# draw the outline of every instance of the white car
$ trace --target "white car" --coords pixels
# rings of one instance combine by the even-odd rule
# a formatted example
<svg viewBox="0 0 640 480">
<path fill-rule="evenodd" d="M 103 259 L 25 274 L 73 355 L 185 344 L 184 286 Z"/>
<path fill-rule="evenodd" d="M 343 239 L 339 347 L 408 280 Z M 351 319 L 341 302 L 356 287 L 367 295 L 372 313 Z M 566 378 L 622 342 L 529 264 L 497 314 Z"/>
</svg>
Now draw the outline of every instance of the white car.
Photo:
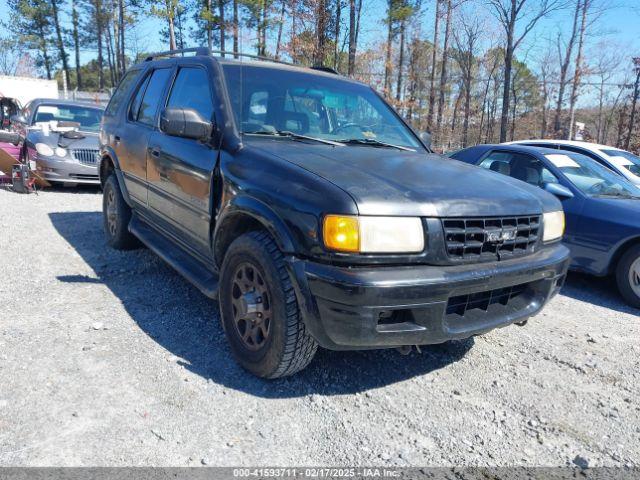
<svg viewBox="0 0 640 480">
<path fill-rule="evenodd" d="M 508 143 L 539 147 L 551 148 L 570 151 L 583 154 L 590 157 L 619 174 L 625 177 L 636 185 L 640 185 L 640 157 L 619 148 L 580 141 L 556 140 L 523 140 Z"/>
</svg>

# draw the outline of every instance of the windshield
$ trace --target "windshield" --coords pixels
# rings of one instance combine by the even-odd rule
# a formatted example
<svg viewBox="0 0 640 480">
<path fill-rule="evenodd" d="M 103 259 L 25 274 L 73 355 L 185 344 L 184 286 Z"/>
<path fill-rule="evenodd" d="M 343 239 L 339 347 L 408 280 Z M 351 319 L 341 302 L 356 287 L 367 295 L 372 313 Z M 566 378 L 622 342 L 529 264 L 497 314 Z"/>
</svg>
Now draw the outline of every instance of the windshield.
<svg viewBox="0 0 640 480">
<path fill-rule="evenodd" d="M 421 148 L 420 143 L 413 134 L 398 118 L 388 105 L 369 87 L 340 79 L 304 72 L 247 65 L 228 65 L 223 65 L 227 85 L 235 114 L 238 127 L 243 134 L 288 132 L 333 141 L 358 141 L 362 144 L 384 143 L 412 148 Z"/>
<path fill-rule="evenodd" d="M 553 153 L 545 154 L 546 158 L 561 171 L 564 175 L 573 185 L 584 193 L 591 196 L 634 197 L 640 197 L 640 189 L 621 176 L 616 174 L 587 156 L 581 154 L 569 152 Z"/>
<path fill-rule="evenodd" d="M 640 157 L 637 156 L 625 150 L 609 149 L 600 150 L 609 157 L 609 161 L 615 165 L 623 168 L 629 171 L 635 175 L 640 177 Z"/>
<path fill-rule="evenodd" d="M 38 105 L 34 119 L 34 124 L 41 122 L 58 121 L 63 121 L 76 122 L 80 124 L 79 130 L 98 133 L 103 112 L 101 109 L 71 105 Z"/>
</svg>

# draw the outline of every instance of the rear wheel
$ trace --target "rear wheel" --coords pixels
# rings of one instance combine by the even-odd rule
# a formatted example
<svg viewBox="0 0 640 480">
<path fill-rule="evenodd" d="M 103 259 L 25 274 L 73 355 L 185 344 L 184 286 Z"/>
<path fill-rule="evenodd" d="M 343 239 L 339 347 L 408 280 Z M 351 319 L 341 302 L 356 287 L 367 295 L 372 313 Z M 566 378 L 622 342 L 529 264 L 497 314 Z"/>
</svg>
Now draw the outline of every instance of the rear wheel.
<svg viewBox="0 0 640 480">
<path fill-rule="evenodd" d="M 239 364 L 255 375 L 265 378 L 276 378 L 291 375 L 305 368 L 315 355 L 317 344 L 307 331 L 301 318 L 296 296 L 282 254 L 273 240 L 266 232 L 253 232 L 241 236 L 232 243 L 225 255 L 221 270 L 219 303 L 222 323 L 233 354 Z"/>
<path fill-rule="evenodd" d="M 128 230 L 128 228 L 132 213 L 131 209 L 126 203 L 122 195 L 117 179 L 113 173 L 107 179 L 104 186 L 103 197 L 103 221 L 104 231 L 107 238 L 107 244 L 114 249 L 123 250 L 127 250 L 139 247 L 139 242 Z"/>
<path fill-rule="evenodd" d="M 636 245 L 628 250 L 621 258 L 616 269 L 616 278 L 619 290 L 621 294 L 627 303 L 637 308 L 640 308 L 640 245 Z"/>
</svg>

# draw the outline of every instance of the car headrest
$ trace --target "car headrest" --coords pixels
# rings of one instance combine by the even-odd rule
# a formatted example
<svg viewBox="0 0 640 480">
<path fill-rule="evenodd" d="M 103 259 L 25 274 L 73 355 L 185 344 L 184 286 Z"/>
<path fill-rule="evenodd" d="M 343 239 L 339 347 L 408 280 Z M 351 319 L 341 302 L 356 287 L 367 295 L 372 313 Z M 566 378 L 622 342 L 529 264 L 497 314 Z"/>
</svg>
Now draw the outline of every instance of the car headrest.
<svg viewBox="0 0 640 480">
<path fill-rule="evenodd" d="M 499 160 L 495 160 L 490 166 L 490 170 L 506 175 L 510 175 L 510 171 L 511 169 L 509 164 L 505 162 Z"/>
<path fill-rule="evenodd" d="M 299 112 L 283 111 L 284 123 L 283 130 L 287 130 L 292 131 L 299 134 L 303 134 L 309 132 L 309 119 L 307 115 L 303 113 Z"/>
<path fill-rule="evenodd" d="M 540 172 L 536 169 L 531 167 L 523 166 L 517 166 L 513 171 L 512 175 L 513 177 L 530 184 L 533 185 L 539 186 L 541 178 Z"/>
<path fill-rule="evenodd" d="M 38 113 L 36 116 L 36 122 L 47 122 L 51 121 L 55 118 L 53 113 L 45 112 L 41 112 L 43 113 Z"/>
</svg>

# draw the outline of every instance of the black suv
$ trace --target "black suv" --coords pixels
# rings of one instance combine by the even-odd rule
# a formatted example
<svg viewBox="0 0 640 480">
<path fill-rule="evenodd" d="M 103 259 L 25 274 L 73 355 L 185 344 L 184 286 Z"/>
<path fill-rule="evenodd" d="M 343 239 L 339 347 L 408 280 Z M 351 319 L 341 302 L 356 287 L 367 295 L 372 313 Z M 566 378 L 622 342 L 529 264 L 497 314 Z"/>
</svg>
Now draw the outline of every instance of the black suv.
<svg viewBox="0 0 640 480">
<path fill-rule="evenodd" d="M 321 69 L 302 68 L 256 59 L 245 61 L 217 57 L 205 49 L 195 49 L 193 57 L 182 51 L 159 54 L 128 70 L 105 111 L 101 133 L 100 177 L 104 188 L 104 226 L 109 246 L 120 249 L 133 248 L 140 240 L 211 298 L 218 299 L 222 324 L 237 362 L 258 376 L 272 378 L 293 374 L 308 365 L 319 345 L 329 349 L 365 349 L 429 344 L 467 337 L 516 322 L 523 325 L 561 286 L 568 265 L 568 251 L 560 242 L 565 222 L 558 199 L 522 182 L 432 154 L 422 140 L 371 87 Z"/>
</svg>

